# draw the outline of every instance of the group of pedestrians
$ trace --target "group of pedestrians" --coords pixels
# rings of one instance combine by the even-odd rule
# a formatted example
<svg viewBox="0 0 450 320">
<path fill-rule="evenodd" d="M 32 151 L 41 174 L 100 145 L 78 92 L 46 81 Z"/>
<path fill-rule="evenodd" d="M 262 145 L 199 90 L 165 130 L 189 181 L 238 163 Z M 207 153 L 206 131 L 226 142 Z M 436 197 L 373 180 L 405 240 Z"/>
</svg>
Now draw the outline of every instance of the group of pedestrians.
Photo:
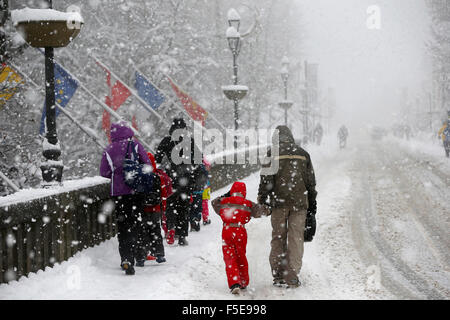
<svg viewBox="0 0 450 320">
<path fill-rule="evenodd" d="M 194 156 L 198 155 L 193 138 L 181 134 L 179 139 L 173 139 L 173 134 L 177 129 L 186 130 L 186 124 L 182 118 L 174 120 L 167 137 L 162 140 L 158 147 L 155 155 L 146 151 L 140 142 L 134 139 L 134 131 L 124 123 L 115 123 L 111 125 L 111 143 L 106 149 L 103 154 L 100 166 L 100 175 L 111 179 L 111 195 L 114 201 L 116 215 L 121 266 L 127 275 L 135 274 L 135 266 L 143 267 L 146 260 L 155 260 L 159 263 L 165 262 L 164 237 L 169 245 L 174 244 L 176 237 L 180 246 L 188 245 L 187 238 L 190 226 L 192 231 L 199 231 L 201 219 L 204 225 L 210 224 L 208 213 L 209 177 L 209 165 L 200 153 L 200 163 L 196 163 Z M 157 177 L 158 182 L 155 194 L 137 192 L 126 183 L 127 174 L 124 170 L 124 160 L 130 154 L 135 155 L 139 163 L 148 167 Z M 183 154 L 183 148 L 176 148 L 179 144 L 183 143 L 183 139 L 191 139 L 192 146 L 190 155 Z M 176 163 L 178 159 L 183 159 L 182 163 Z"/>
<path fill-rule="evenodd" d="M 177 130 L 186 130 L 186 123 L 181 119 L 175 119 L 167 136 L 160 143 L 154 156 L 146 151 L 140 143 L 133 139 L 133 132 L 126 124 L 120 123 L 113 124 L 111 128 L 112 143 L 104 151 L 100 169 L 101 175 L 111 179 L 111 194 L 114 199 L 118 230 L 119 251 L 121 259 L 121 266 L 127 275 L 135 274 L 135 266 L 143 267 L 146 260 L 155 259 L 159 263 L 165 262 L 163 229 L 167 244 L 174 244 L 176 237 L 180 246 L 184 246 L 188 244 L 186 239 L 190 231 L 199 231 L 201 223 L 207 226 L 210 222 L 208 208 L 209 191 L 209 166 L 196 146 L 192 136 L 177 134 Z M 247 234 L 245 226 L 251 219 L 263 216 L 271 216 L 272 233 L 269 259 L 274 285 L 294 288 L 301 285 L 298 276 L 301 268 L 305 241 L 311 241 L 315 233 L 316 224 L 315 217 L 317 211 L 314 169 L 309 154 L 296 144 L 290 129 L 285 126 L 279 126 L 272 144 L 278 144 L 278 154 L 271 155 L 272 148 L 267 155 L 278 162 L 278 172 L 261 171 L 261 176 L 257 201 L 253 202 L 247 199 L 247 188 L 244 182 L 235 181 L 227 193 L 213 200 L 212 206 L 223 222 L 222 235 L 222 250 L 229 289 L 233 294 L 237 294 L 249 285 L 248 262 L 246 256 Z M 139 162 L 150 167 L 152 172 L 160 178 L 160 198 L 157 202 L 153 195 L 135 192 L 126 182 L 128 171 L 124 169 L 124 160 L 130 153 L 130 147 Z"/>
</svg>

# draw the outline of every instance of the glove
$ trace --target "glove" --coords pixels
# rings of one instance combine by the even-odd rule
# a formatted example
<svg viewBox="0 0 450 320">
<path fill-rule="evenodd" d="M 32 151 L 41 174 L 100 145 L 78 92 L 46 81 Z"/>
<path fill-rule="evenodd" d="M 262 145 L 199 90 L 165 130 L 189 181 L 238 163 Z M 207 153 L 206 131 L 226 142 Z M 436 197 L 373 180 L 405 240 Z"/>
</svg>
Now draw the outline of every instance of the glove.
<svg viewBox="0 0 450 320">
<path fill-rule="evenodd" d="M 314 214 L 308 210 L 308 211 L 305 224 L 304 238 L 304 242 L 312 242 L 316 232 L 316 221 L 315 214 Z"/>
<path fill-rule="evenodd" d="M 316 215 L 317 211 L 317 201 L 315 200 L 311 201 L 309 203 L 308 211 L 307 209 L 308 214 Z"/>
<path fill-rule="evenodd" d="M 267 205 L 262 205 L 264 209 L 263 210 L 263 215 L 267 216 L 271 216 L 272 212 L 271 207 Z"/>
</svg>

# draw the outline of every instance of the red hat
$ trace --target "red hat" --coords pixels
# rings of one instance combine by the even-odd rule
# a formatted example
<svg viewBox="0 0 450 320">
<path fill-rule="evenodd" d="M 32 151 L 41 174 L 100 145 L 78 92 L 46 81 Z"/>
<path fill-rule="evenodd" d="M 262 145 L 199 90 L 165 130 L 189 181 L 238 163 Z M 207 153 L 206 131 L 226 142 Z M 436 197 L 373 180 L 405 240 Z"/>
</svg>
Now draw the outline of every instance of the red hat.
<svg viewBox="0 0 450 320">
<path fill-rule="evenodd" d="M 244 198 L 246 197 L 246 187 L 245 183 L 241 182 L 235 182 L 232 187 L 230 191 L 230 195 L 233 196 L 240 196 Z M 237 194 L 239 195 L 234 195 Z"/>
</svg>

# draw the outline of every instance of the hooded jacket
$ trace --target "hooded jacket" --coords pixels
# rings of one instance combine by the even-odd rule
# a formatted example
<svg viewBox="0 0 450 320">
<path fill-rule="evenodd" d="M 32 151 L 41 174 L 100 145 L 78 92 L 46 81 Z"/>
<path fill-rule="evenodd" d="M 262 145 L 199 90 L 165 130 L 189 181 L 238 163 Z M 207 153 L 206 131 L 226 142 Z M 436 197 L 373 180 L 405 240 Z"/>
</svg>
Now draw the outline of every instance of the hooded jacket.
<svg viewBox="0 0 450 320">
<path fill-rule="evenodd" d="M 253 203 L 246 199 L 246 185 L 241 182 L 235 182 L 232 187 L 230 191 L 230 196 L 222 199 L 220 203 L 221 207 L 219 212 L 220 216 L 225 224 L 232 223 L 243 225 L 249 222 L 251 218 Z"/>
<path fill-rule="evenodd" d="M 215 212 L 220 215 L 225 224 L 234 223 L 244 225 L 249 221 L 251 217 L 255 218 L 259 218 L 263 215 L 267 216 L 270 215 L 270 210 L 264 205 L 257 204 L 247 199 L 246 186 L 244 182 L 234 182 L 229 192 L 217 198 L 212 201 L 212 206 Z M 236 210 L 230 210 L 234 206 Z"/>
<path fill-rule="evenodd" d="M 123 162 L 124 161 L 129 141 L 133 140 L 140 162 L 150 165 L 152 165 L 143 146 L 137 141 L 133 139 L 134 133 L 125 123 L 113 123 L 111 126 L 111 139 L 112 143 L 106 148 L 103 154 L 100 166 L 100 176 L 111 179 L 111 195 L 116 196 L 133 194 L 133 190 L 124 183 Z"/>
<path fill-rule="evenodd" d="M 293 208 L 299 210 L 305 210 L 315 205 L 317 193 L 315 188 L 316 184 L 315 175 L 310 156 L 306 151 L 296 144 L 291 131 L 287 126 L 279 126 L 277 129 L 279 133 L 279 154 L 274 160 L 279 160 L 279 171 L 274 175 L 262 175 L 260 182 L 258 196 L 258 203 L 268 205 L 275 208 Z M 273 137 L 273 144 L 277 143 L 275 134 Z"/>
</svg>

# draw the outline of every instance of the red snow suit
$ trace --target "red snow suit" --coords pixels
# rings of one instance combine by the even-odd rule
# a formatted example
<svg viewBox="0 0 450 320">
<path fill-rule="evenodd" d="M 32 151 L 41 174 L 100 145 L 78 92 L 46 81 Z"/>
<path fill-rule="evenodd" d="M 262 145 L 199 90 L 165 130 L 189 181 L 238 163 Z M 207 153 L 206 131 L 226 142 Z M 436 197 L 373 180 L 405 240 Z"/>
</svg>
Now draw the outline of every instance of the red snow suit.
<svg viewBox="0 0 450 320">
<path fill-rule="evenodd" d="M 249 222 L 251 217 L 253 203 L 245 199 L 246 195 L 246 187 L 245 183 L 239 182 L 235 182 L 230 191 L 230 197 L 223 198 L 220 203 L 220 216 L 224 222 L 222 233 L 223 246 L 222 246 L 229 288 L 238 283 L 243 287 L 247 287 L 249 283 L 248 264 L 246 256 L 247 234 L 245 224 Z"/>
</svg>

